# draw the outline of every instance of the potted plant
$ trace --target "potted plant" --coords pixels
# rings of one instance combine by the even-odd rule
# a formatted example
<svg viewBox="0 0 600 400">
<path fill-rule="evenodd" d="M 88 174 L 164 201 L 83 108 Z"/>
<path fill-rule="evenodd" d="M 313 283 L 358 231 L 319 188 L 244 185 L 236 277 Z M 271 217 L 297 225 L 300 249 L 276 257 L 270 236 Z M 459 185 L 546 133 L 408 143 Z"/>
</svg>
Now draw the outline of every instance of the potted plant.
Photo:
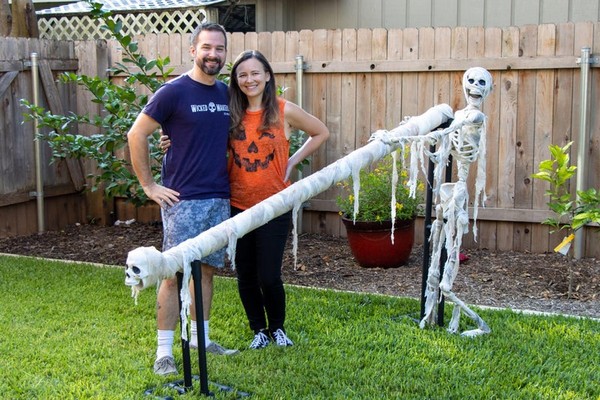
<svg viewBox="0 0 600 400">
<path fill-rule="evenodd" d="M 354 206 L 355 202 L 352 177 L 338 184 L 343 188 L 343 194 L 339 195 L 336 200 L 346 230 L 349 243 L 352 253 L 359 264 L 364 267 L 378 267 L 385 268 L 398 267 L 407 263 L 414 243 L 414 222 L 420 206 L 423 202 L 423 185 L 419 181 L 415 197 L 411 196 L 409 188 L 406 184 L 408 177 L 408 173 L 400 156 L 396 162 L 398 176 L 395 195 L 395 211 L 396 219 L 392 221 L 392 202 L 393 173 L 394 157 L 386 157 L 370 167 L 361 170 L 360 175 L 359 204 L 358 213 L 354 216 Z M 394 229 L 392 235 L 392 222 Z"/>
</svg>

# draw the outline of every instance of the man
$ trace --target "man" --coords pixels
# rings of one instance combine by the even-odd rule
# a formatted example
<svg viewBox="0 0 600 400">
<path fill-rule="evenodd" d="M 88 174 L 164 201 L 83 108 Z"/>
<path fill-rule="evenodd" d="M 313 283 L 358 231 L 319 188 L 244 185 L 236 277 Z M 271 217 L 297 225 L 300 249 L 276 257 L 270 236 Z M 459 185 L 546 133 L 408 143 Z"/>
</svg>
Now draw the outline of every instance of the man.
<svg viewBox="0 0 600 400">
<path fill-rule="evenodd" d="M 185 74 L 163 85 L 155 94 L 137 118 L 128 134 L 128 138 L 133 168 L 146 195 L 160 205 L 164 231 L 163 251 L 199 234 L 229 217 L 229 201 L 230 193 L 227 169 L 226 152 L 230 119 L 228 105 L 227 85 L 215 79 L 225 63 L 227 47 L 226 32 L 222 26 L 212 23 L 205 23 L 196 28 L 191 37 L 190 53 L 194 62 L 192 69 Z M 179 304 L 176 278 L 162 281 L 157 298 L 157 313 L 158 343 L 154 372 L 160 375 L 177 373 L 172 350 L 175 329 L 179 318 Z M 209 321 L 212 299 L 214 270 L 224 265 L 225 249 L 202 259 L 202 281 L 205 342 L 207 352 L 226 355 L 237 353 L 237 350 L 228 350 L 208 339 Z M 171 139 L 171 146 L 163 159 L 162 174 L 162 184 L 157 184 L 153 179 L 150 169 L 148 137 L 160 127 Z M 196 321 L 192 321 L 190 347 L 198 347 Z M 190 312 L 195 316 L 194 303 Z"/>
</svg>

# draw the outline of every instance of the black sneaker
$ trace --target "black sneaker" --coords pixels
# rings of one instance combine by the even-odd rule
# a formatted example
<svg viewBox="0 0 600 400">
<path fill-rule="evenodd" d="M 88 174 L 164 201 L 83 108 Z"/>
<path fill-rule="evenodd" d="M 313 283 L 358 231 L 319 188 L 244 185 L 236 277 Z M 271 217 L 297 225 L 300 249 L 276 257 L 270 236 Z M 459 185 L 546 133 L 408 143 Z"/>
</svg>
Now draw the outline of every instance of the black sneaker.
<svg viewBox="0 0 600 400">
<path fill-rule="evenodd" d="M 249 347 L 251 349 L 258 349 L 266 347 L 270 342 L 269 338 L 263 331 L 259 331 L 255 336 Z"/>
<path fill-rule="evenodd" d="M 281 329 L 277 329 L 277 330 L 271 333 L 271 334 L 276 345 L 284 347 L 289 346 L 293 346 L 293 342 L 286 336 L 285 332 Z"/>
</svg>

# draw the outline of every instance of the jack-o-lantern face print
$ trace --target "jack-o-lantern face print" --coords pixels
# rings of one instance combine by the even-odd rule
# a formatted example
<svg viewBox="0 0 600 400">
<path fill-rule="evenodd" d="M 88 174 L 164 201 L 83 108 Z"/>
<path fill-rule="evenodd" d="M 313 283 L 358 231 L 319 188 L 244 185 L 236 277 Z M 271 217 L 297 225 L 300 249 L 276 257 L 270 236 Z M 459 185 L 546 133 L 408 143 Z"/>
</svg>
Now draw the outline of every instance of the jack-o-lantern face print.
<svg viewBox="0 0 600 400">
<path fill-rule="evenodd" d="M 248 172 L 255 172 L 261 169 L 266 169 L 275 156 L 275 151 L 274 144 L 275 134 L 268 132 L 261 132 L 259 135 L 257 140 L 251 140 L 247 147 L 245 152 L 240 151 L 243 146 L 232 146 L 232 150 L 233 160 L 236 166 L 243 168 Z M 246 134 L 244 130 L 241 134 L 239 139 L 232 139 L 234 140 L 246 141 Z"/>
</svg>

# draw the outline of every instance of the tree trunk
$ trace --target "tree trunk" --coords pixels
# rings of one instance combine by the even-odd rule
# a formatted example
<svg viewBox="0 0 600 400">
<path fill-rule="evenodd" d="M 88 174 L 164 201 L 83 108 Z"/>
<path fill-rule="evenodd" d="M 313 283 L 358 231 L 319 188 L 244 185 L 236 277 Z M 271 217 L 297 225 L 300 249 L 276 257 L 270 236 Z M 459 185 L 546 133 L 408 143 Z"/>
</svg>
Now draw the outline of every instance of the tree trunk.
<svg viewBox="0 0 600 400">
<path fill-rule="evenodd" d="M 20 37 L 39 38 L 39 31 L 35 11 L 32 0 L 13 0 L 12 5 L 12 10 L 13 20 L 11 34 L 12 37 Z"/>
<path fill-rule="evenodd" d="M 10 35 L 12 26 L 12 15 L 10 7 L 7 0 L 1 0 L 0 7 L 0 36 L 4 37 L 8 37 Z"/>
</svg>

